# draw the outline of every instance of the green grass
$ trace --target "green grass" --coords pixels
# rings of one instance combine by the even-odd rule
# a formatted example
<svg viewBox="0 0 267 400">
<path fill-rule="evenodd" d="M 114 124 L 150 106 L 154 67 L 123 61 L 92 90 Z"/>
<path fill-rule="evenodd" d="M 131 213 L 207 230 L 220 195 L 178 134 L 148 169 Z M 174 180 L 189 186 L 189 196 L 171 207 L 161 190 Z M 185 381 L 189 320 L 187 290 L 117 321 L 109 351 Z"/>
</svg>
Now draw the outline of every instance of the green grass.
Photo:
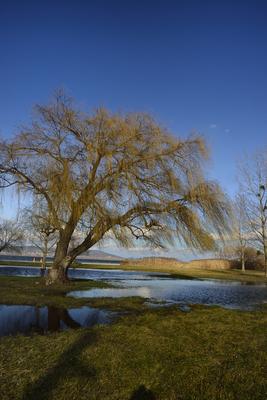
<svg viewBox="0 0 267 400">
<path fill-rule="evenodd" d="M 12 277 L 0 276 L 0 304 L 13 304 L 36 305 L 38 306 L 49 305 L 65 307 L 78 306 L 88 303 L 87 299 L 77 299 L 70 297 L 66 297 L 67 292 L 75 290 L 88 290 L 96 287 L 101 288 L 111 287 L 112 286 L 102 281 L 80 280 L 71 280 L 68 284 L 56 285 L 48 288 L 45 284 L 44 279 L 37 277 Z"/>
<path fill-rule="evenodd" d="M 36 263 L 29 261 L 9 261 L 1 260 L 0 263 L 1 266 L 18 266 L 39 267 L 40 269 L 40 262 L 34 262 Z"/>
<path fill-rule="evenodd" d="M 197 278 L 202 279 L 213 279 L 230 280 L 248 282 L 263 282 L 267 283 L 267 278 L 265 277 L 263 272 L 259 271 L 247 271 L 243 272 L 240 270 L 219 270 L 197 269 L 190 269 L 182 268 L 176 271 L 178 274 L 182 274 L 187 277 Z M 172 274 L 176 275 L 175 273 Z"/>
<path fill-rule="evenodd" d="M 194 306 L 191 313 L 183 313 L 173 308 L 154 310 L 143 309 L 122 318 L 116 323 L 110 326 L 99 326 L 89 329 L 82 329 L 43 336 L 22 337 L 5 337 L 0 340 L 0 400 L 22 399 L 27 400 L 84 400 L 124 400 L 149 399 L 172 400 L 251 400 L 266 399 L 267 383 L 267 312 L 242 312 Z"/>
</svg>

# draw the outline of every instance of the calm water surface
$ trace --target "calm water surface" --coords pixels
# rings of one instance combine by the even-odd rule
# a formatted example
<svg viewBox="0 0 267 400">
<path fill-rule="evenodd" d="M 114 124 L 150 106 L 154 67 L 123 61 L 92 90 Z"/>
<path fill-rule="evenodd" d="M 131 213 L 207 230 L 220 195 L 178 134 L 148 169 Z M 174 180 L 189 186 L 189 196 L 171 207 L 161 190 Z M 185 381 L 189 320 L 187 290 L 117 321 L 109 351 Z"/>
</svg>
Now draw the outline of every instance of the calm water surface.
<svg viewBox="0 0 267 400">
<path fill-rule="evenodd" d="M 267 302 L 267 284 L 248 284 L 244 283 L 215 280 L 204 280 L 176 279 L 164 277 L 152 277 L 146 279 L 129 279 L 117 281 L 115 280 L 109 282 L 117 288 L 96 289 L 71 292 L 67 295 L 75 297 L 113 297 L 118 298 L 132 296 L 139 296 L 154 301 L 164 301 L 168 303 L 189 304 L 218 305 L 226 308 L 235 309 L 252 310 L 258 308 Z"/>
<path fill-rule="evenodd" d="M 20 334 L 41 333 L 54 332 L 62 330 L 79 328 L 80 327 L 91 327 L 97 324 L 107 324 L 112 322 L 116 315 L 116 313 L 104 310 L 101 310 L 85 306 L 86 307 L 66 309 L 49 306 L 50 307 L 40 307 L 20 305 L 0 305 L 0 336 Z"/>
<path fill-rule="evenodd" d="M 133 280 L 137 279 L 142 280 L 147 280 L 153 277 L 157 278 L 159 277 L 162 279 L 167 278 L 169 279 L 170 275 L 166 273 L 149 273 L 141 271 L 128 271 L 117 269 L 88 269 L 76 268 L 69 270 L 69 277 L 77 279 L 105 280 L 107 281 L 114 280 Z M 0 266 L 0 275 L 5 276 L 22 276 L 33 277 L 40 276 L 40 268 L 36 267 L 26 267 Z"/>
</svg>

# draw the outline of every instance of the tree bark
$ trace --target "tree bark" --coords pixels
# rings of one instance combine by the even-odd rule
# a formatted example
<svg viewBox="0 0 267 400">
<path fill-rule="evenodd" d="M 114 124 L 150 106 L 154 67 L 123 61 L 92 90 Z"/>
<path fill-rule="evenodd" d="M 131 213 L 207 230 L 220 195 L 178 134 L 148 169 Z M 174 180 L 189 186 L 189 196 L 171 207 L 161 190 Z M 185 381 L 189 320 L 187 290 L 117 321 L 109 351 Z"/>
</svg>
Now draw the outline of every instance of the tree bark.
<svg viewBox="0 0 267 400">
<path fill-rule="evenodd" d="M 62 239 L 58 242 L 55 254 L 54 261 L 50 269 L 46 278 L 46 284 L 49 285 L 57 283 L 66 283 L 68 280 L 67 271 L 73 260 L 72 258 L 68 256 L 68 249 L 69 241 L 64 239 L 65 238 L 60 238 Z"/>
<path fill-rule="evenodd" d="M 68 280 L 66 268 L 62 267 L 64 266 L 58 265 L 56 269 L 53 264 L 50 270 L 49 270 L 47 275 L 45 279 L 46 279 L 46 284 L 49 285 L 57 283 L 66 283 Z"/>
<path fill-rule="evenodd" d="M 92 247 L 100 238 L 99 236 L 97 240 L 95 238 L 93 239 L 91 234 L 86 237 L 82 243 L 75 248 L 71 250 L 69 249 L 69 245 L 74 229 L 73 223 L 65 230 L 66 231 L 61 233 L 59 241 L 56 248 L 54 261 L 51 268 L 48 273 L 46 280 L 47 285 L 58 283 L 64 283 L 68 282 L 68 269 L 76 258 L 85 251 Z M 106 225 L 101 234 L 101 238 L 104 234 L 110 227 L 109 225 Z"/>
</svg>

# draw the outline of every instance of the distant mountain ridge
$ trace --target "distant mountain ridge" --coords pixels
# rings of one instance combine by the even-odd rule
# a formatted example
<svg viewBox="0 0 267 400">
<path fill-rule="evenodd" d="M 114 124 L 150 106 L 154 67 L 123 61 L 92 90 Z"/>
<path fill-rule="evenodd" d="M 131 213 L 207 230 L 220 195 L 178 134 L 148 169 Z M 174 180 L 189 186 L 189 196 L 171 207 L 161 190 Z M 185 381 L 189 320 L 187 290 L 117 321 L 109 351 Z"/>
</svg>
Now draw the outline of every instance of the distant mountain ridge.
<svg viewBox="0 0 267 400">
<path fill-rule="evenodd" d="M 98 260 L 96 259 L 107 260 L 121 260 L 124 258 L 122 257 L 99 250 L 89 250 L 78 256 L 78 259 L 91 259 Z M 34 246 L 24 246 L 23 248 L 17 247 L 17 252 L 11 251 L 13 252 L 6 252 L 4 251 L 0 253 L 1 256 L 7 255 L 10 256 L 12 255 L 17 256 L 38 257 L 41 257 L 42 255 L 41 251 L 36 247 Z M 48 257 L 53 257 L 54 254 L 51 251 L 48 255 Z"/>
</svg>

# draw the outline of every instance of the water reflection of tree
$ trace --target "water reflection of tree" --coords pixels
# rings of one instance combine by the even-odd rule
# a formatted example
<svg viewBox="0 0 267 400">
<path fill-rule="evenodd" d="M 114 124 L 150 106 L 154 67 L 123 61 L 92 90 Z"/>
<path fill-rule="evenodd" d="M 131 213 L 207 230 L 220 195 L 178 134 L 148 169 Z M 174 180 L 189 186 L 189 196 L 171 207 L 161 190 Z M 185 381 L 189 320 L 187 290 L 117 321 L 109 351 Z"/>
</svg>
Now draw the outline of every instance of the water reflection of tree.
<svg viewBox="0 0 267 400">
<path fill-rule="evenodd" d="M 35 331 L 42 333 L 46 331 L 54 332 L 60 330 L 61 326 L 61 321 L 69 328 L 75 329 L 81 327 L 81 325 L 71 317 L 67 309 L 51 306 L 47 306 L 47 326 L 45 327 L 43 326 L 40 313 L 40 308 L 35 306 L 35 323 L 33 327 Z"/>
<path fill-rule="evenodd" d="M 67 327 L 72 328 L 77 328 L 81 326 L 81 325 L 72 318 L 69 314 L 67 309 L 54 307 L 49 305 L 48 310 L 48 330 L 51 331 L 58 331 L 60 328 L 60 324 L 61 320 Z"/>
</svg>

